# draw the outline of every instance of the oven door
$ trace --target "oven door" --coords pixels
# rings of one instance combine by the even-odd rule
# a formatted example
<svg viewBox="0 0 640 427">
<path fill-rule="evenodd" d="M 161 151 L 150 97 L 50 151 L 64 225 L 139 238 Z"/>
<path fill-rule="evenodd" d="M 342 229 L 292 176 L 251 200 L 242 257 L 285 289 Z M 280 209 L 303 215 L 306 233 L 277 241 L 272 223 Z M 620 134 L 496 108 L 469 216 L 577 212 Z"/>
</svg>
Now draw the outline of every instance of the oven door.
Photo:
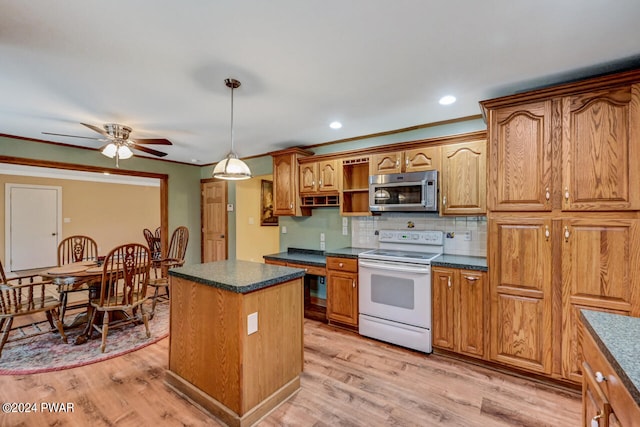
<svg viewBox="0 0 640 427">
<path fill-rule="evenodd" d="M 424 265 L 374 260 L 359 259 L 359 306 L 360 314 L 423 328 L 431 329 L 431 290 L 430 265 Z"/>
</svg>

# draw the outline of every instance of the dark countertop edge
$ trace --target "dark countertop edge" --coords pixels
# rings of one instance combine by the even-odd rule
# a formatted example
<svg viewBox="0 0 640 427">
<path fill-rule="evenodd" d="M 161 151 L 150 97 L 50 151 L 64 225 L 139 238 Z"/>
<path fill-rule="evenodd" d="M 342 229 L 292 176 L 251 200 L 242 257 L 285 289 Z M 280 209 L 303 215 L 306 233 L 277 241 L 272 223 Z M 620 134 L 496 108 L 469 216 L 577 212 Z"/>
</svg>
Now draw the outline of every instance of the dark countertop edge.
<svg viewBox="0 0 640 427">
<path fill-rule="evenodd" d="M 263 255 L 263 259 L 268 260 L 291 262 L 313 266 L 322 267 L 326 267 L 325 255 L 319 255 L 307 254 L 306 253 L 307 257 L 296 257 L 295 254 L 290 253 L 286 252 L 280 252 L 282 253 Z M 309 259 L 308 256 L 311 256 L 318 257 L 322 257 L 323 261 Z"/>
<path fill-rule="evenodd" d="M 305 275 L 305 271 L 301 269 L 289 268 L 296 271 L 276 278 L 269 279 L 243 286 L 234 286 L 212 280 L 208 280 L 201 277 L 181 273 L 174 270 L 169 270 L 170 275 L 188 280 L 205 285 L 214 287 L 236 293 L 244 294 L 278 284 L 302 277 Z"/>
<path fill-rule="evenodd" d="M 478 258 L 479 261 L 482 260 L 486 263 L 486 259 L 482 257 L 466 256 L 460 256 L 460 260 L 456 260 L 457 255 L 444 254 L 437 258 L 431 261 L 431 265 L 434 266 L 471 270 L 487 272 L 489 267 L 485 265 L 476 264 L 472 264 L 468 262 L 468 258 Z M 440 260 L 438 259 L 444 256 L 446 260 Z"/>
<path fill-rule="evenodd" d="M 582 309 L 580 311 L 580 317 L 586 327 L 596 343 L 599 349 L 603 354 L 608 363 L 612 366 L 616 374 L 620 379 L 625 387 L 636 403 L 636 404 L 640 406 L 640 391 L 626 373 L 626 372 L 619 364 L 605 343 L 601 339 L 599 335 L 590 323 L 586 316 L 582 313 L 586 310 Z"/>
</svg>

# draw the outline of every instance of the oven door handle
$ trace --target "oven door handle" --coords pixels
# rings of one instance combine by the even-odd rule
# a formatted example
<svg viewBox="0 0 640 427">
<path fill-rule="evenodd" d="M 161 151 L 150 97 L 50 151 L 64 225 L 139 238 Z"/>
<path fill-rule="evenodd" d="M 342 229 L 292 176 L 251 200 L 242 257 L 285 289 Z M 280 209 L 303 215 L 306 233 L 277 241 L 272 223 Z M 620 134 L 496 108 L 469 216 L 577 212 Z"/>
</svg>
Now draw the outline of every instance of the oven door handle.
<svg viewBox="0 0 640 427">
<path fill-rule="evenodd" d="M 359 262 L 359 266 L 362 267 L 380 270 L 385 270 L 392 271 L 418 273 L 429 274 L 430 270 L 430 266 L 413 266 L 405 264 L 377 262 L 373 263 L 361 260 Z"/>
</svg>

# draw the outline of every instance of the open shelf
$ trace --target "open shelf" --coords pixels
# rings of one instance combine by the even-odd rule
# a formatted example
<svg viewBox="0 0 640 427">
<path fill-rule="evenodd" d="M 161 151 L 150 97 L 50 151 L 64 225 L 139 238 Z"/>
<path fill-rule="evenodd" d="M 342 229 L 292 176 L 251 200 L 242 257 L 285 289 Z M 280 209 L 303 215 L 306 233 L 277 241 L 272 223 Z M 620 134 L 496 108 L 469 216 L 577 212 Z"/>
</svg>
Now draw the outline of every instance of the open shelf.
<svg viewBox="0 0 640 427">
<path fill-rule="evenodd" d="M 341 208 L 341 214 L 345 216 L 360 216 L 371 215 L 369 208 L 369 156 L 346 159 L 343 162 L 342 168 L 343 172 L 342 190 L 343 198 Z"/>
</svg>

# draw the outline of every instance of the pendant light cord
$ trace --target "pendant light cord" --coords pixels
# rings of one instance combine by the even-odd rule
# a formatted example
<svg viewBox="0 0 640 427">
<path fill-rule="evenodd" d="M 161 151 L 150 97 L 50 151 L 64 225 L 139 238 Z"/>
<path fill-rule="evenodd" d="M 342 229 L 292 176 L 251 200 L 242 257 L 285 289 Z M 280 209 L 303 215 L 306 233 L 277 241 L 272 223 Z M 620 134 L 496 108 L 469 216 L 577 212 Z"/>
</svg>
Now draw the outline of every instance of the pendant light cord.
<svg viewBox="0 0 640 427">
<path fill-rule="evenodd" d="M 234 88 L 235 90 L 234 85 L 231 85 L 231 126 L 230 130 L 231 138 L 231 151 L 234 155 L 235 154 L 234 147 Z"/>
</svg>

